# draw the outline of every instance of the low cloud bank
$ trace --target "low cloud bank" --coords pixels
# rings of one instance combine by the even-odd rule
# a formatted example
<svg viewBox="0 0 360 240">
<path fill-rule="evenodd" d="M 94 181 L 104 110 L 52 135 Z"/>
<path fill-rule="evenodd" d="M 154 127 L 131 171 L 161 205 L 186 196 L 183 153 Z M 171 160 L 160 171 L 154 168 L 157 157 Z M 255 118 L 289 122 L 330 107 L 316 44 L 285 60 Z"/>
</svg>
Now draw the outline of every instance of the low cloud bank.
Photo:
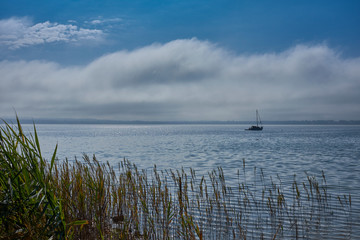
<svg viewBox="0 0 360 240">
<path fill-rule="evenodd" d="M 248 55 L 237 55 L 223 49 L 212 43 L 195 39 L 174 40 L 165 44 L 155 44 L 132 51 L 121 51 L 103 56 L 84 66 L 64 67 L 53 62 L 35 61 L 0 61 L 1 88 L 0 93 L 0 115 L 5 117 L 13 115 L 13 107 L 22 116 L 38 117 L 91 118 L 126 120 L 252 120 L 256 108 L 260 109 L 264 120 L 312 120 L 333 119 L 356 120 L 360 119 L 360 58 L 342 58 L 341 54 L 324 45 L 298 45 L 284 52 Z"/>
</svg>

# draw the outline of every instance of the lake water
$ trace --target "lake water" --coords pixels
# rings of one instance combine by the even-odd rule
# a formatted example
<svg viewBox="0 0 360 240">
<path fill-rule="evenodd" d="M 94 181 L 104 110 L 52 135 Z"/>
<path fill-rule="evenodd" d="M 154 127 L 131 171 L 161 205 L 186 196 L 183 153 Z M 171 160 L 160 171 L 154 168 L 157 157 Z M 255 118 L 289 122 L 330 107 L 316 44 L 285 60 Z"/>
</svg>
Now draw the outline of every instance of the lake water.
<svg viewBox="0 0 360 240">
<path fill-rule="evenodd" d="M 51 125 L 39 124 L 37 128 L 43 153 L 50 158 L 55 145 L 58 144 L 58 158 L 72 160 L 76 155 L 79 159 L 85 153 L 91 156 L 95 154 L 99 161 L 108 161 L 115 164 L 125 158 L 136 164 L 140 168 L 151 168 L 156 164 L 158 168 L 163 169 L 176 168 L 192 168 L 201 174 L 205 174 L 209 171 L 220 166 L 227 172 L 231 173 L 242 168 L 244 158 L 249 169 L 255 167 L 263 169 L 265 173 L 278 174 L 283 178 L 296 174 L 300 176 L 305 172 L 318 174 L 323 170 L 332 184 L 357 187 L 360 182 L 360 126 L 316 126 L 280 125 L 266 126 L 262 132 L 252 131 L 243 131 L 248 126 L 236 125 Z M 31 131 L 32 126 L 26 124 L 24 127 Z"/>
<path fill-rule="evenodd" d="M 351 193 L 353 201 L 353 221 L 359 223 L 360 219 L 360 126 L 343 126 L 335 125 L 329 126 L 277 125 L 265 126 L 263 132 L 243 131 L 249 126 L 237 125 L 75 125 L 51 125 L 39 124 L 37 128 L 44 157 L 49 159 L 56 144 L 58 144 L 58 158 L 73 160 L 76 156 L 80 160 L 84 152 L 92 157 L 94 153 L 99 161 L 108 161 L 114 166 L 124 158 L 137 165 L 139 169 L 152 169 L 155 163 L 158 169 L 195 169 L 198 175 L 203 175 L 220 166 L 223 168 L 228 184 L 235 184 L 237 170 L 243 171 L 243 158 L 246 164 L 246 174 L 250 181 L 254 173 L 254 168 L 263 170 L 265 177 L 275 177 L 279 175 L 284 185 L 293 181 L 295 173 L 299 181 L 306 181 L 306 174 L 318 176 L 324 171 L 330 190 L 336 194 L 344 194 Z M 25 129 L 31 130 L 32 125 L 24 125 Z M 355 224 L 354 229 L 359 233 L 359 225 Z"/>
</svg>

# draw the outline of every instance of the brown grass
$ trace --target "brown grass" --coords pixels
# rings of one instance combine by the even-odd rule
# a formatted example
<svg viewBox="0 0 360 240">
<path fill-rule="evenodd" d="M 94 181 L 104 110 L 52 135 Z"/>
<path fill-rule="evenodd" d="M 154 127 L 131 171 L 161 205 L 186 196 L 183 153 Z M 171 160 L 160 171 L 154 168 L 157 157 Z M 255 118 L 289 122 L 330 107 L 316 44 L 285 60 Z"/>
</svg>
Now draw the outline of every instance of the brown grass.
<svg viewBox="0 0 360 240">
<path fill-rule="evenodd" d="M 215 169 L 206 176 L 196 177 L 196 170 L 158 170 L 155 165 L 152 171 L 138 170 L 135 165 L 124 159 L 115 166 L 98 161 L 94 155 L 91 159 L 85 154 L 82 159 L 71 162 L 66 159 L 62 161 L 56 160 L 56 148 L 49 163 L 42 157 L 35 127 L 33 135 L 25 136 L 19 122 L 17 128 L 6 124 L 1 130 L 0 169 L 1 173 L 0 204 L 0 239 L 122 239 L 274 239 L 325 238 L 330 235 L 345 234 L 351 237 L 351 196 L 347 195 L 334 197 L 329 193 L 324 173 L 320 179 L 308 175 L 304 182 L 297 182 L 295 175 L 291 186 L 284 186 L 279 177 L 275 179 L 265 177 L 262 171 L 253 170 L 254 178 L 261 181 L 252 183 L 246 181 L 247 168 L 243 159 L 243 171 L 238 171 L 238 182 L 236 186 L 228 186 L 222 168 Z"/>
</svg>

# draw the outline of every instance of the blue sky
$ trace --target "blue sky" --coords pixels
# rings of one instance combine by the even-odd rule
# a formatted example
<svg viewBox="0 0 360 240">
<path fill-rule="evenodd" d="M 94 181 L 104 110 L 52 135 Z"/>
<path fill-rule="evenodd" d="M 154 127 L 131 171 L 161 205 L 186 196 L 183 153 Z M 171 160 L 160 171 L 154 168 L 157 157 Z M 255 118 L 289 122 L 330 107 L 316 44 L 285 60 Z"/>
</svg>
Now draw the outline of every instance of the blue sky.
<svg viewBox="0 0 360 240">
<path fill-rule="evenodd" d="M 1 76 L 0 103 L 0 117 L 12 117 L 15 109 L 20 116 L 36 118 L 91 118 L 125 120 L 251 120 L 257 107 L 266 120 L 318 120 L 331 119 L 360 120 L 360 70 L 360 27 L 360 1 L 135 1 L 83 1 L 12 1 L 0 2 L 0 72 Z"/>
</svg>

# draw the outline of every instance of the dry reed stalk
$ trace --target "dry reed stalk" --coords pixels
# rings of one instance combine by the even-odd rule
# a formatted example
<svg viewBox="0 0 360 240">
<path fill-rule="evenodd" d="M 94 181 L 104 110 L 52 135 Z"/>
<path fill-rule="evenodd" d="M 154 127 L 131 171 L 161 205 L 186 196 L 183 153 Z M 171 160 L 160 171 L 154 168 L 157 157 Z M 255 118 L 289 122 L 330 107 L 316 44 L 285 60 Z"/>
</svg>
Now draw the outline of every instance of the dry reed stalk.
<svg viewBox="0 0 360 240">
<path fill-rule="evenodd" d="M 91 159 L 85 154 L 81 160 L 69 161 L 56 161 L 56 148 L 49 164 L 42 156 L 35 127 L 33 138 L 26 137 L 19 122 L 16 131 L 8 125 L 0 131 L 0 150 L 1 192 L 0 239 L 27 237 L 42 239 L 52 237 L 70 239 L 189 239 L 237 239 L 258 238 L 262 239 L 295 238 L 311 238 L 322 231 L 323 222 L 332 224 L 333 214 L 348 219 L 351 214 L 351 195 L 344 195 L 333 198 L 328 191 L 324 172 L 320 182 L 313 176 L 307 175 L 306 182 L 298 183 L 295 176 L 289 191 L 285 189 L 280 177 L 267 181 L 261 169 L 259 178 L 254 167 L 254 184 L 248 181 L 245 159 L 241 177 L 239 169 L 237 187 L 227 185 L 226 177 L 221 166 L 198 179 L 195 170 L 191 169 L 189 176 L 184 169 L 179 170 L 159 171 L 155 165 L 150 175 L 146 170 L 138 171 L 136 166 L 125 159 L 120 162 L 116 171 L 110 164 L 98 161 L 94 155 Z M 349 231 L 351 235 L 351 221 L 347 221 Z M 257 195 L 260 186 L 261 197 Z"/>
</svg>

